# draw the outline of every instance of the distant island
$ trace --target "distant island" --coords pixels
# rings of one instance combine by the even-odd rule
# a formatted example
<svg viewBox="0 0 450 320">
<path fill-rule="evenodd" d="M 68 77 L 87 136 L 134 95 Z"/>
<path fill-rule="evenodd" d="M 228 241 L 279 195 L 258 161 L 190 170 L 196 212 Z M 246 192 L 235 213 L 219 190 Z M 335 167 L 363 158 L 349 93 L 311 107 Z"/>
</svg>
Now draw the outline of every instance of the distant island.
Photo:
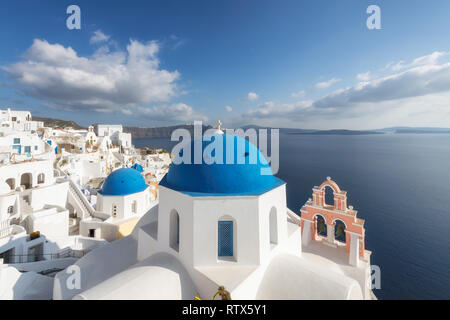
<svg viewBox="0 0 450 320">
<path fill-rule="evenodd" d="M 137 127 L 133 127 L 123 126 L 124 132 L 132 134 L 133 138 L 170 138 L 173 131 L 180 128 L 189 130 L 192 137 L 194 134 L 194 125 L 174 125 L 176 126 L 157 127 L 149 128 Z M 207 126 L 203 125 L 202 132 L 204 132 L 208 129 L 212 128 L 211 126 Z"/>
<path fill-rule="evenodd" d="M 287 134 L 321 135 L 362 135 L 385 134 L 450 134 L 450 128 L 422 127 L 391 127 L 389 128 L 371 130 L 358 130 L 336 129 L 327 130 L 309 129 L 287 128 L 279 128 L 281 134 Z M 193 134 L 193 125 L 184 124 L 182 125 L 156 127 L 142 127 L 124 126 L 123 128 L 125 133 L 131 133 L 134 138 L 170 138 L 173 131 L 180 128 L 187 129 Z M 34 116 L 32 120 L 44 122 L 44 125 L 48 127 L 59 127 L 63 128 L 67 127 L 71 127 L 76 130 L 81 129 L 87 129 L 71 120 L 65 120 L 43 117 L 38 117 Z M 250 128 L 257 129 L 272 129 L 274 128 L 254 125 L 247 125 L 242 127 L 242 129 L 246 130 Z M 203 125 L 203 132 L 213 127 L 209 125 Z"/>
</svg>

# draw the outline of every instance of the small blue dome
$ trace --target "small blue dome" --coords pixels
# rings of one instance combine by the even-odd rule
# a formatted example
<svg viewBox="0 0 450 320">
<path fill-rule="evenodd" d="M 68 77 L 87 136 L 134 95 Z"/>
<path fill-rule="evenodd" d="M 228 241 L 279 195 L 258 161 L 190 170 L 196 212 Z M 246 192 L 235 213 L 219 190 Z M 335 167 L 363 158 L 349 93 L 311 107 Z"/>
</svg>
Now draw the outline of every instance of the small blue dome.
<svg viewBox="0 0 450 320">
<path fill-rule="evenodd" d="M 225 134 L 211 135 L 211 141 L 205 141 L 201 138 L 191 140 L 174 160 L 170 167 L 169 171 L 160 183 L 162 186 L 194 196 L 259 195 L 285 183 L 273 175 L 270 166 L 265 158 L 258 148 L 245 139 L 237 136 Z M 215 143 L 222 143 L 223 149 L 222 155 L 217 155 L 218 159 L 222 158 L 222 163 L 215 163 L 209 164 L 205 163 L 204 153 L 209 154 Z M 191 163 L 183 163 L 177 164 L 173 162 L 183 157 L 183 152 L 189 151 L 189 147 L 191 152 Z M 194 153 L 196 143 L 198 148 L 201 147 L 203 160 L 198 164 L 194 164 Z M 218 152 L 217 147 L 211 156 L 216 157 L 215 152 Z M 227 149 L 234 151 L 228 154 Z"/>
<path fill-rule="evenodd" d="M 147 186 L 143 177 L 137 170 L 129 168 L 121 168 L 111 173 L 105 180 L 103 184 L 102 189 L 98 192 L 105 196 L 122 196 L 140 192 L 145 190 Z"/>
<path fill-rule="evenodd" d="M 136 163 L 131 167 L 131 168 L 136 170 L 141 173 L 144 171 L 142 166 L 140 164 Z"/>
</svg>

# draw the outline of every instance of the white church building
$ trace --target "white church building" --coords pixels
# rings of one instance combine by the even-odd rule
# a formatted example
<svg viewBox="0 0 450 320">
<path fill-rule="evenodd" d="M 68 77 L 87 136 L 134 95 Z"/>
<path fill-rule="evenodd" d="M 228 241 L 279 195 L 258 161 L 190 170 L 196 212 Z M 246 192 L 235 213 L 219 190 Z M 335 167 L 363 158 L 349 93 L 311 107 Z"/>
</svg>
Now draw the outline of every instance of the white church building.
<svg viewBox="0 0 450 320">
<path fill-rule="evenodd" d="M 139 215 L 141 208 L 148 209 L 134 228 L 130 235 L 97 248 L 76 262 L 81 273 L 79 289 L 71 289 L 66 285 L 71 273 L 62 270 L 55 276 L 53 299 L 193 299 L 198 295 L 203 299 L 211 299 L 220 285 L 224 286 L 233 299 L 367 299 L 369 282 L 360 282 L 342 272 L 338 266 L 323 258 L 313 259 L 303 257 L 300 218 L 286 207 L 286 183 L 272 175 L 262 175 L 261 170 L 270 168 L 261 152 L 245 139 L 225 134 L 215 134 L 213 138 L 223 143 L 223 163 L 206 164 L 172 163 L 168 174 L 164 177 L 159 186 L 159 204 L 148 207 L 144 186 L 144 178 L 128 171 L 110 174 L 120 176 L 107 179 L 99 197 L 99 209 L 119 215 L 125 207 Z M 204 152 L 208 145 L 202 138 L 193 139 L 183 152 L 190 149 L 193 158 L 195 146 L 200 146 Z M 253 155 L 257 155 L 257 164 L 250 161 Z M 232 164 L 226 156 L 230 154 L 234 155 Z M 237 159 L 244 159 L 243 163 L 237 163 Z M 363 270 L 370 276 L 369 270 Z"/>
<path fill-rule="evenodd" d="M 157 205 L 156 196 L 151 186 L 147 185 L 142 175 L 137 170 L 130 168 L 121 168 L 112 172 L 105 180 L 101 189 L 97 194 L 96 211 L 93 216 L 83 219 L 80 223 L 80 235 L 92 238 L 99 238 L 113 241 L 126 235 L 130 234 L 132 230 L 138 222 L 140 218 L 150 210 L 153 206 Z"/>
</svg>

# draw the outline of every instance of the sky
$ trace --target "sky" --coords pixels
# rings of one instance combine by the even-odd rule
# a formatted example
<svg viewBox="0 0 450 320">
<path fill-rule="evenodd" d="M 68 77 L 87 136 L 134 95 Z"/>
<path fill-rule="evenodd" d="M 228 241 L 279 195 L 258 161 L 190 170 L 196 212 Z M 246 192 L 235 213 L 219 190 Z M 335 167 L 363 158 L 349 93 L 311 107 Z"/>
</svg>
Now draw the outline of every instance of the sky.
<svg viewBox="0 0 450 320">
<path fill-rule="evenodd" d="M 251 124 L 266 126 L 313 129 L 373 129 L 398 126 L 450 127 L 450 0 L 399 0 L 395 1 L 335 0 L 192 0 L 64 1 L 0 0 L 0 107 L 31 111 L 33 115 L 73 120 L 84 126 L 94 123 L 119 123 L 130 126 L 150 127 L 189 123 L 197 119 L 213 125 L 219 118 L 226 128 Z M 70 15 L 66 11 L 71 4 L 80 7 L 81 29 L 68 30 L 66 22 Z M 365 12 L 371 4 L 380 7 L 381 29 L 368 29 L 366 22 L 371 15 Z"/>
</svg>

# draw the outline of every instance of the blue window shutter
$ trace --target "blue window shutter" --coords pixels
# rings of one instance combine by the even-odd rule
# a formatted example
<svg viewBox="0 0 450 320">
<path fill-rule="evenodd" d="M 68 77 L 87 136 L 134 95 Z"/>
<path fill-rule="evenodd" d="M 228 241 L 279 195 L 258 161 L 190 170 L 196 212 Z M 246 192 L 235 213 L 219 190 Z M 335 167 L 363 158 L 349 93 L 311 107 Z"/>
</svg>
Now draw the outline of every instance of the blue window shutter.
<svg viewBox="0 0 450 320">
<path fill-rule="evenodd" d="M 218 224 L 218 254 L 220 257 L 233 256 L 233 221 L 219 221 Z"/>
</svg>

